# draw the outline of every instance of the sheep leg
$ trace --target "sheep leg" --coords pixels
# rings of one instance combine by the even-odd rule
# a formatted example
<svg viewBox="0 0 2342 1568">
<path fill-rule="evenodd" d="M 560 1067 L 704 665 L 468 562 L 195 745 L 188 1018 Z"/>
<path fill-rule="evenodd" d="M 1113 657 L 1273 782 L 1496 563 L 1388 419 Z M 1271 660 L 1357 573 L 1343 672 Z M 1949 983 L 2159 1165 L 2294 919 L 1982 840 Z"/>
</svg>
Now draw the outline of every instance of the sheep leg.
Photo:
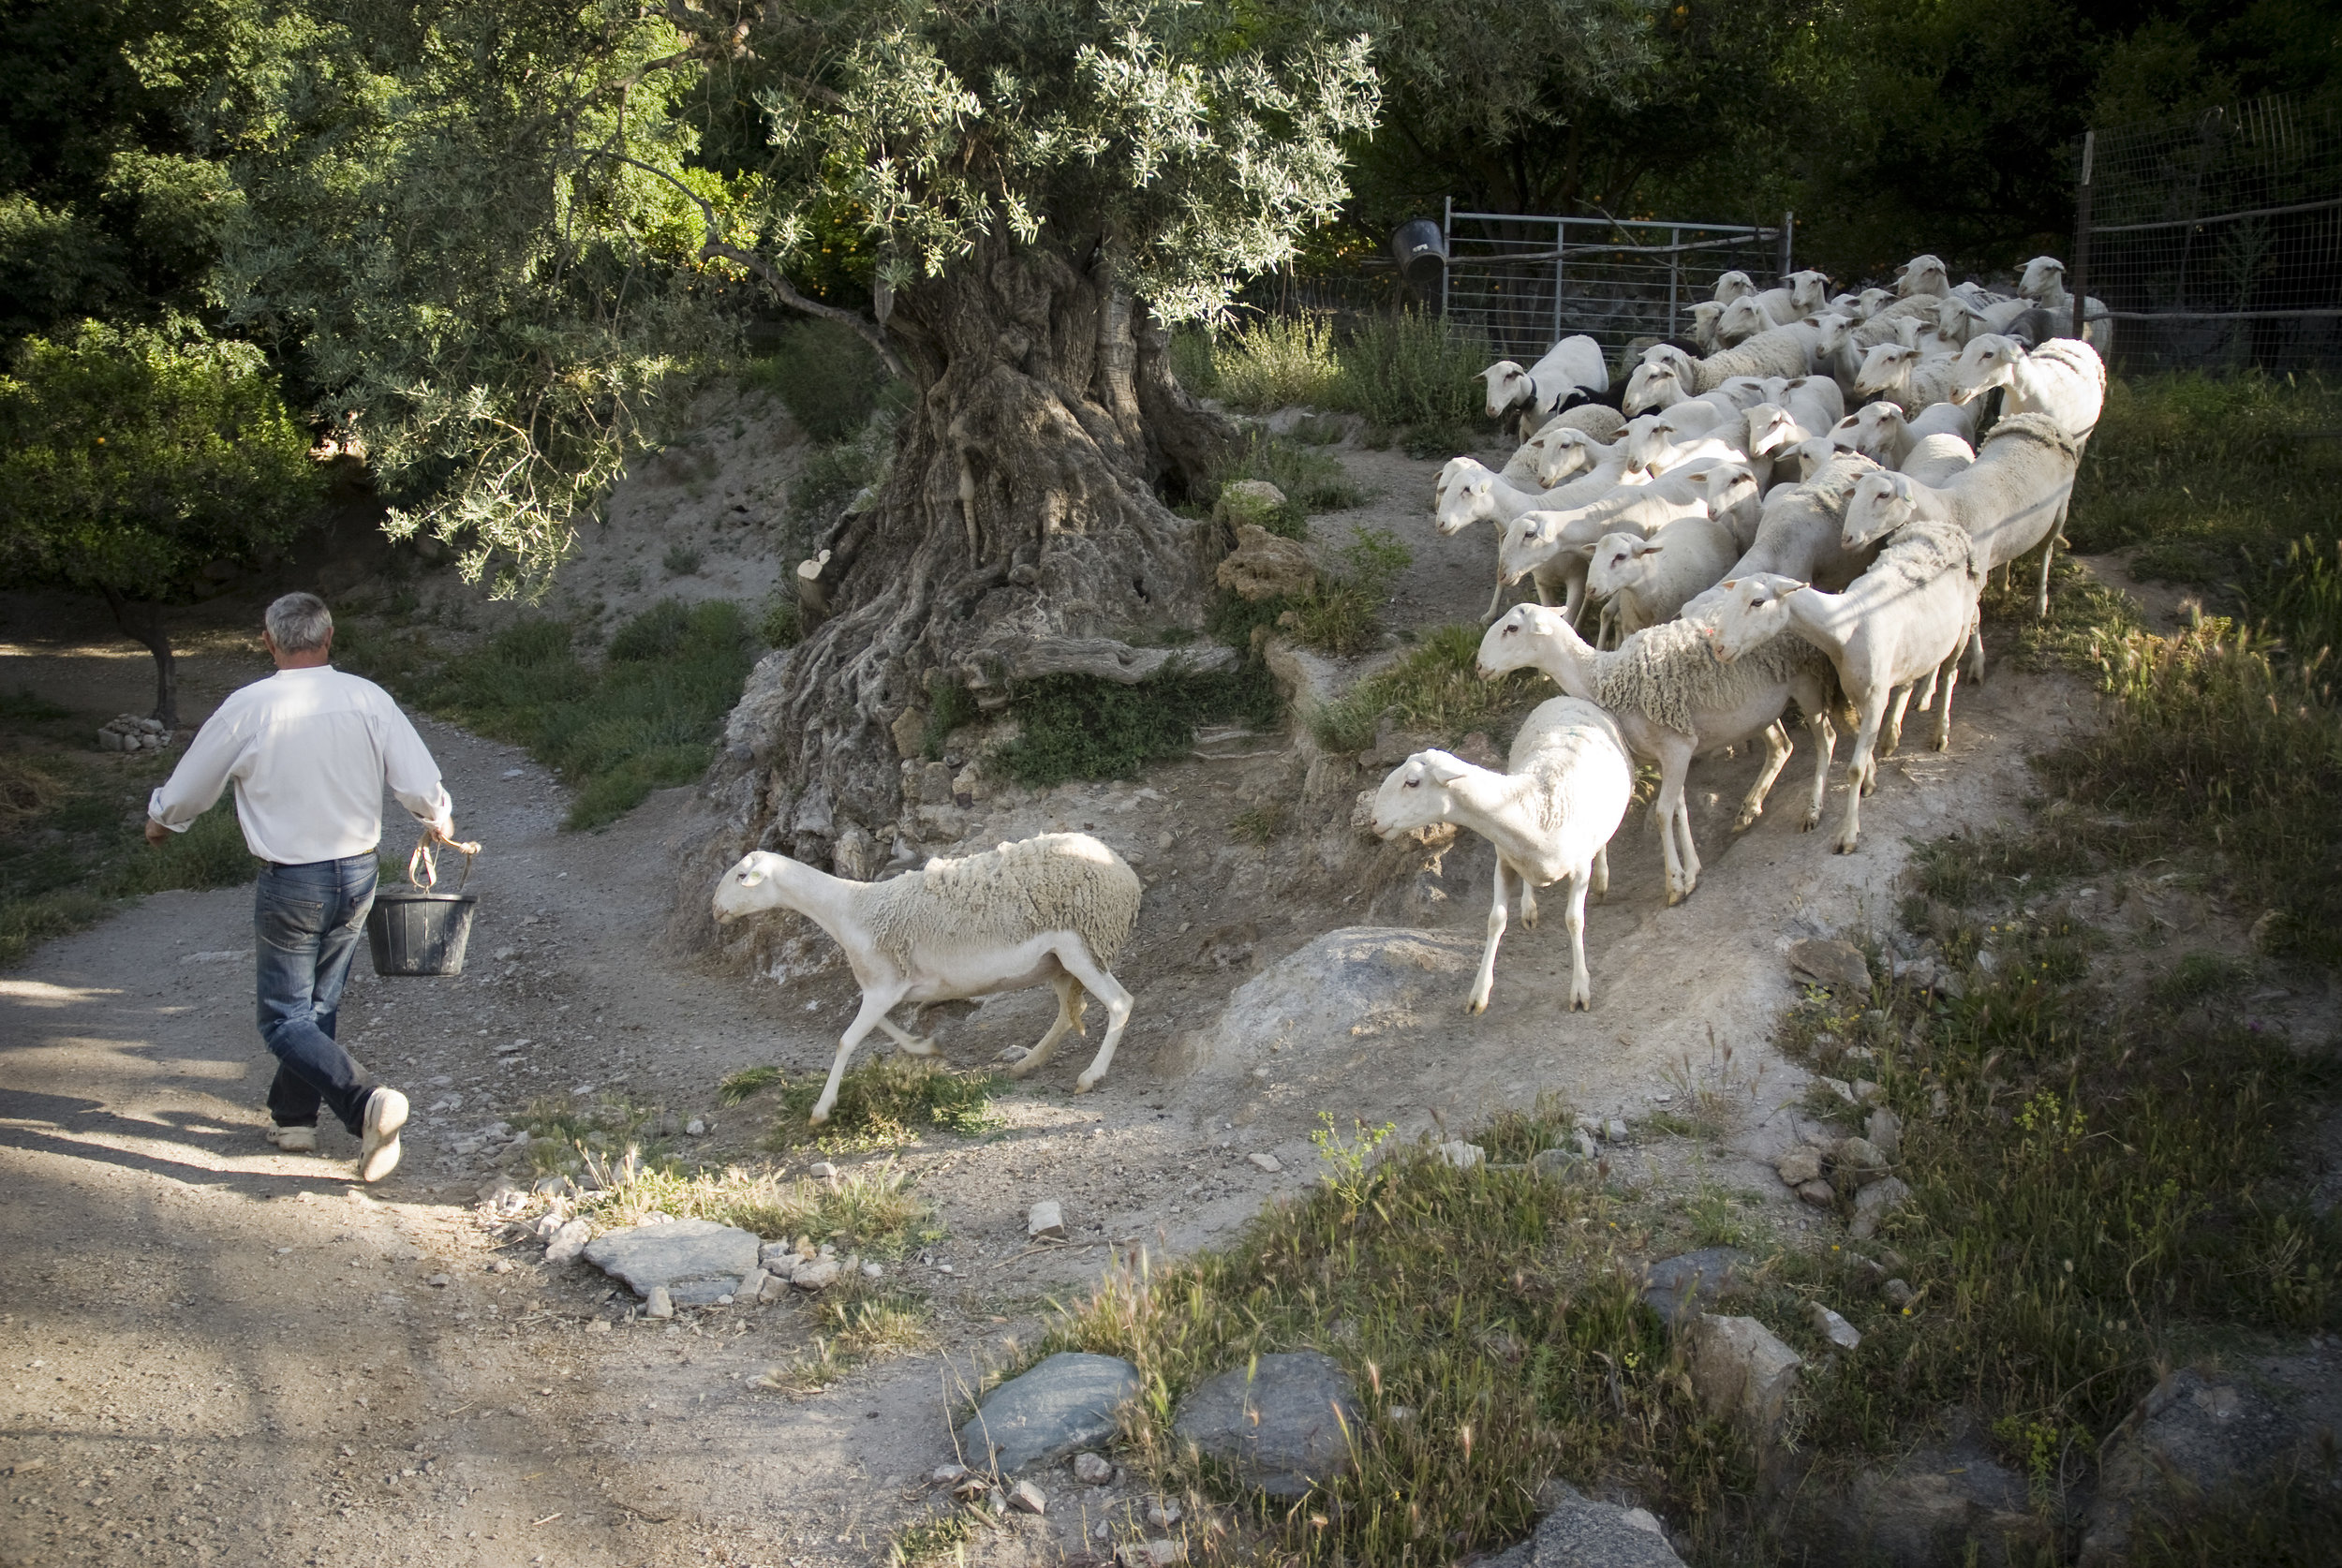
<svg viewBox="0 0 2342 1568">
<path fill-rule="evenodd" d="M 881 1016 L 877 1027 L 895 1040 L 901 1050 L 913 1057 L 927 1057 L 937 1054 L 938 1048 L 932 1039 L 913 1035 L 894 1023 L 891 1018 Z"/>
<path fill-rule="evenodd" d="M 1608 869 L 1607 860 L 1607 844 L 1597 849 L 1593 857 L 1592 874 L 1592 893 L 1596 899 L 1606 899 L 1608 882 Z"/>
<path fill-rule="evenodd" d="M 1538 921 L 1538 910 L 1534 887 L 1524 875 L 1520 880 L 1519 906 L 1523 925 L 1534 930 Z"/>
<path fill-rule="evenodd" d="M 1069 1032 L 1081 1034 L 1084 1005 L 1082 987 L 1069 975 L 1060 973 L 1050 981 L 1060 1000 L 1060 1013 L 1042 1039 L 1010 1068 L 1010 1077 L 1022 1078 L 1042 1066 L 1053 1057 L 1061 1040 Z"/>
<path fill-rule="evenodd" d="M 1658 759 L 1661 770 L 1661 783 L 1653 812 L 1662 836 L 1668 906 L 1676 905 L 1693 892 L 1697 879 L 1696 857 L 1687 869 L 1685 853 L 1680 851 L 1676 826 L 1679 818 L 1683 819 L 1682 851 L 1689 851 L 1691 841 L 1684 801 L 1684 782 L 1693 751 L 1692 740 L 1670 732 Z"/>
<path fill-rule="evenodd" d="M 1702 866 L 1697 855 L 1693 836 L 1687 791 L 1679 793 L 1675 821 L 1681 839 L 1681 851 L 1684 871 L 1686 897 L 1696 887 Z"/>
<path fill-rule="evenodd" d="M 1508 879 L 1512 874 L 1504 858 L 1498 855 L 1494 876 L 1493 896 L 1487 923 L 1487 940 L 1482 960 L 1467 1001 L 1467 1013 L 1477 1014 L 1486 1012 L 1492 987 L 1493 969 L 1498 947 L 1506 925 L 1509 895 Z"/>
<path fill-rule="evenodd" d="M 1075 1093 L 1085 1093 L 1095 1087 L 1107 1072 L 1123 1032 L 1131 1017 L 1134 1000 L 1132 994 L 1093 959 L 1086 944 L 1076 936 L 1061 943 L 1057 951 L 1060 962 L 1086 990 L 1106 1005 L 1109 1023 L 1100 1048 L 1089 1066 L 1077 1077 Z"/>
<path fill-rule="evenodd" d="M 1882 689 L 1866 693 L 1860 704 L 1860 723 L 1848 766 L 1846 800 L 1841 831 L 1835 848 L 1838 853 L 1851 853 L 1858 845 L 1860 799 L 1874 786 L 1875 775 L 1875 746 L 1884 717 L 1888 693 Z"/>
<path fill-rule="evenodd" d="M 1591 1010 L 1591 985 L 1583 941 L 1588 877 L 1581 873 L 1569 878 L 1565 923 L 1571 944 L 1572 980 L 1570 1001 L 1571 1011 Z"/>
<path fill-rule="evenodd" d="M 1809 713 L 1808 725 L 1816 748 L 1809 808 L 1801 825 L 1801 831 L 1811 831 L 1818 826 L 1825 802 L 1830 772 L 1834 757 L 1835 729 L 1825 708 L 1818 704 Z"/>
<path fill-rule="evenodd" d="M 1500 573 L 1496 582 L 1488 611 L 1483 618 L 1483 626 L 1492 625 L 1503 613 L 1506 584 Z"/>
<path fill-rule="evenodd" d="M 1955 651 L 1944 663 L 1939 672 L 1942 701 L 1935 717 L 1932 745 L 1934 749 L 1943 751 L 1949 748 L 1952 696 L 1958 680 L 1959 653 Z"/>
<path fill-rule="evenodd" d="M 1915 706 L 1918 712 L 1929 712 L 1938 685 L 1938 672 L 1932 670 L 1926 675 L 1922 684 L 1919 687 Z"/>
<path fill-rule="evenodd" d="M 2037 619 L 2046 619 L 2052 563 L 2058 538 L 2058 527 L 2053 525 L 2043 545 L 2037 597 Z"/>
<path fill-rule="evenodd" d="M 1906 707 L 1913 694 L 1913 688 L 1909 683 L 1896 688 L 1890 701 L 1883 727 L 1879 755 L 1891 755 L 1899 747 L 1901 727 Z"/>
<path fill-rule="evenodd" d="M 901 999 L 909 986 L 897 984 L 876 991 L 866 991 L 856 1016 L 842 1034 L 833 1064 L 822 1094 L 808 1118 L 812 1125 L 825 1123 L 835 1104 L 846 1068 L 856 1047 Z"/>
<path fill-rule="evenodd" d="M 1767 753 L 1765 762 L 1743 802 L 1733 829 L 1735 833 L 1747 830 L 1761 814 L 1766 797 L 1794 750 L 1783 725 L 1777 719 L 1762 732 Z"/>
<path fill-rule="evenodd" d="M 1981 684 L 1985 675 L 1985 651 L 1980 636 L 1980 619 L 1972 627 L 1967 648 L 1968 667 L 1968 678 L 1974 683 Z"/>
</svg>

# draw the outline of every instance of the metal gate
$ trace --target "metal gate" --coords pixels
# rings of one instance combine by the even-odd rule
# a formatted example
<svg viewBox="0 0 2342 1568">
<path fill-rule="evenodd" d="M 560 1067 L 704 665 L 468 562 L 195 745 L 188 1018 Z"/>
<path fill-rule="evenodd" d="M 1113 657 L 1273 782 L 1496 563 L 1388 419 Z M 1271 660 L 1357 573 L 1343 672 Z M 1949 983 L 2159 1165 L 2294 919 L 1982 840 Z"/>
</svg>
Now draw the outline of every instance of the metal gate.
<svg viewBox="0 0 2342 1568">
<path fill-rule="evenodd" d="M 1727 270 L 1742 270 L 1764 288 L 1791 270 L 1794 218 L 1786 214 L 1778 227 L 1456 212 L 1450 200 L 1442 227 L 1448 255 L 1442 305 L 1450 321 L 1480 327 L 1498 354 L 1531 363 L 1562 336 L 1583 333 L 1595 338 L 1614 362 L 1630 339 L 1687 333 L 1694 303 L 1712 298 L 1716 278 Z"/>
</svg>

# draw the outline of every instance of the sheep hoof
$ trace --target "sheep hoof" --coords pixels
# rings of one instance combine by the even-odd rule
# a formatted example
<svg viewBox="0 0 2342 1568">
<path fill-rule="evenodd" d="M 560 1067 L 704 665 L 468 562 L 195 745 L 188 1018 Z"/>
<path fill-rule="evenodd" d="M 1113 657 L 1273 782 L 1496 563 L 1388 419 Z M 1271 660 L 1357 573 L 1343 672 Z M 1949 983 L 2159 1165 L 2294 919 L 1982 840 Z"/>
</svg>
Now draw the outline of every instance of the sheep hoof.
<svg viewBox="0 0 2342 1568">
<path fill-rule="evenodd" d="M 1096 1080 L 1089 1074 L 1086 1073 L 1077 1078 L 1073 1093 L 1081 1094 L 1089 1092 L 1095 1087 Z"/>
<path fill-rule="evenodd" d="M 1571 998 L 1571 1011 L 1591 1011 L 1591 1000 L 1589 993 L 1574 991 Z"/>
<path fill-rule="evenodd" d="M 1732 831 L 1736 833 L 1743 832 L 1752 827 L 1761 814 L 1761 808 L 1752 808 L 1742 812 L 1734 821 Z"/>
<path fill-rule="evenodd" d="M 1534 929 L 1538 924 L 1538 915 L 1533 911 L 1524 911 L 1520 917 L 1521 923 L 1525 928 Z"/>
<path fill-rule="evenodd" d="M 1834 844 L 1835 853 L 1847 854 L 1853 853 L 1858 844 L 1854 838 L 1842 838 Z"/>
<path fill-rule="evenodd" d="M 1477 1015 L 1485 1012 L 1488 1004 L 1485 998 L 1475 998 L 1467 999 L 1466 1010 L 1468 1015 Z"/>
</svg>

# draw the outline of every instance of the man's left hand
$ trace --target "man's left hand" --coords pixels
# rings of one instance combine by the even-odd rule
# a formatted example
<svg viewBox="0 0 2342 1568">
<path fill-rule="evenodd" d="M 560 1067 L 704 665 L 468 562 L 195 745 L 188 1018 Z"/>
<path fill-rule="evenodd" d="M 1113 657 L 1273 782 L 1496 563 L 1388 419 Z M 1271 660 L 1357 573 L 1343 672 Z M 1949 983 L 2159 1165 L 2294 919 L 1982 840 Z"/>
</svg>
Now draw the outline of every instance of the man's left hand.
<svg viewBox="0 0 2342 1568">
<path fill-rule="evenodd" d="M 172 836 L 170 830 L 158 821 L 150 818 L 145 821 L 144 836 L 148 844 L 159 847 Z"/>
</svg>

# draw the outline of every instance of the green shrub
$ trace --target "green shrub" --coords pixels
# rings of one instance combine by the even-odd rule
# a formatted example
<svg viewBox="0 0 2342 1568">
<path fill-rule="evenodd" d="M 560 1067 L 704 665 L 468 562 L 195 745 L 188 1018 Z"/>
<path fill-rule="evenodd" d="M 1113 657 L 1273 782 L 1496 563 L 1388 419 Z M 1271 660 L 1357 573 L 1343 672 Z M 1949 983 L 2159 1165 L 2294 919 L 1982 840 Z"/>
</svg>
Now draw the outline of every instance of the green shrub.
<svg viewBox="0 0 2342 1568">
<path fill-rule="evenodd" d="M 844 324 L 821 318 L 795 322 L 785 330 L 773 355 L 752 362 L 743 374 L 743 383 L 771 392 L 779 398 L 800 428 L 817 442 L 841 441 L 860 431 L 877 408 L 891 379 L 882 362 L 861 336 Z"/>
<path fill-rule="evenodd" d="M 784 559 L 801 557 L 837 521 L 845 509 L 867 487 L 882 485 L 891 467 L 896 439 L 896 421 L 882 410 L 850 439 L 821 448 L 809 454 L 788 496 L 788 535 L 782 541 Z"/>
<path fill-rule="evenodd" d="M 1293 405 L 1323 407 L 1331 406 L 1341 372 L 1330 318 L 1314 313 L 1287 316 L 1262 316 L 1219 333 L 1210 345 L 1210 358 L 1217 374 L 1220 397 L 1233 407 L 1262 414 Z"/>
<path fill-rule="evenodd" d="M 1483 332 L 1453 326 L 1440 318 L 1411 310 L 1393 314 L 1377 313 L 1365 318 L 1339 350 L 1340 371 L 1334 394 L 1336 406 L 1364 416 L 1370 424 L 1386 427 L 1428 426 L 1445 432 L 1468 431 L 1485 419 L 1485 392 L 1478 375 L 1495 357 Z M 1467 449 L 1475 443 L 1467 436 L 1460 445 L 1449 444 L 1447 452 Z"/>
<path fill-rule="evenodd" d="M 1018 684 L 1011 692 L 1011 711 L 1019 727 L 1017 736 L 998 754 L 1000 764 L 1018 782 L 1045 788 L 1075 778 L 1132 777 L 1148 762 L 1182 758 L 1192 749 L 1196 724 L 1238 719 L 1262 727 L 1274 722 L 1278 709 L 1277 688 L 1264 667 L 1253 660 L 1232 674 L 1199 674 L 1173 666 L 1150 679 L 1129 687 L 1091 676 L 1053 676 Z"/>
<path fill-rule="evenodd" d="M 993 1073 L 956 1074 L 931 1061 L 906 1061 L 888 1056 L 866 1061 L 844 1074 L 829 1120 L 817 1127 L 808 1119 L 824 1086 L 827 1074 L 818 1072 L 778 1085 L 781 1102 L 768 1137 L 769 1147 L 783 1150 L 808 1146 L 829 1151 L 845 1151 L 919 1143 L 923 1135 L 939 1129 L 966 1136 L 979 1136 L 1002 1125 L 989 1107 L 1003 1080 Z"/>
<path fill-rule="evenodd" d="M 1380 630 L 1379 612 L 1387 599 L 1391 583 L 1412 564 L 1411 553 L 1393 535 L 1382 530 L 1359 529 L 1337 555 L 1341 570 L 1325 574 L 1308 594 L 1282 601 L 1277 624 L 1288 626 L 1305 645 L 1341 657 L 1354 657 L 1370 647 Z"/>
<path fill-rule="evenodd" d="M 927 761 L 941 761 L 949 736 L 955 730 L 975 721 L 981 715 L 974 696 L 958 681 L 938 678 L 930 682 L 928 718 L 922 734 L 922 752 Z"/>
<path fill-rule="evenodd" d="M 1211 335 L 1207 329 L 1192 325 L 1183 325 L 1173 330 L 1169 345 L 1170 366 L 1174 377 L 1181 386 L 1196 398 L 1215 397 L 1219 391 L 1219 378 L 1216 367 Z"/>
<path fill-rule="evenodd" d="M 1351 481 L 1339 459 L 1330 453 L 1255 431 L 1230 451 L 1214 468 L 1206 505 L 1216 502 L 1221 487 L 1243 480 L 1262 480 L 1275 485 L 1287 498 L 1289 513 L 1269 530 L 1294 539 L 1307 536 L 1306 518 L 1309 513 L 1349 510 L 1365 502 L 1368 494 Z"/>
<path fill-rule="evenodd" d="M 663 568 L 670 576 L 689 576 L 698 574 L 703 559 L 702 552 L 695 548 L 680 542 L 668 547 L 662 559 Z"/>
<path fill-rule="evenodd" d="M 1336 751 L 1357 751 L 1372 744 L 1381 720 L 1386 714 L 1399 729 L 1438 734 L 1452 742 L 1475 732 L 1487 732 L 1501 748 L 1531 708 L 1552 694 L 1549 684 L 1533 671 L 1513 671 L 1495 681 L 1481 681 L 1475 673 L 1482 629 L 1459 623 L 1432 629 L 1405 656 L 1314 715 L 1312 728 L 1322 743 Z"/>
<path fill-rule="evenodd" d="M 793 646 L 802 637 L 801 607 L 785 576 L 783 585 L 768 599 L 759 622 L 759 635 L 766 646 L 777 649 Z"/>
</svg>

